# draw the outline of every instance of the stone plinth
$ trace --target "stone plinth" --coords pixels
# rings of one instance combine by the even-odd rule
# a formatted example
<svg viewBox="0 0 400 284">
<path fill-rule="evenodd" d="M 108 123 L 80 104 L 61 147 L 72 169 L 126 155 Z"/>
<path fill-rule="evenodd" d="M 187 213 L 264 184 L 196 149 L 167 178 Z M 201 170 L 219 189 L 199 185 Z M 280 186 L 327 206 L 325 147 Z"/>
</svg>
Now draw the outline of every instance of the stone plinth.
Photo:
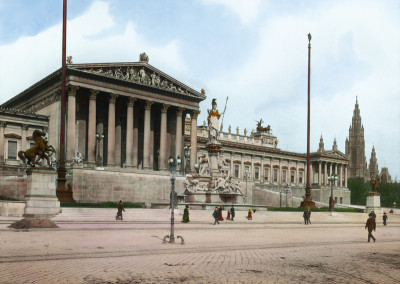
<svg viewBox="0 0 400 284">
<path fill-rule="evenodd" d="M 377 212 L 381 210 L 380 193 L 373 192 L 369 192 L 367 196 L 366 205 L 366 212 L 368 213 L 372 211 L 376 211 Z"/>
<path fill-rule="evenodd" d="M 60 203 L 56 195 L 56 181 L 57 175 L 55 171 L 51 168 L 32 168 L 27 170 L 27 193 L 25 198 L 26 202 L 25 211 L 24 217 L 44 218 L 48 218 L 56 215 L 60 213 L 61 211 Z"/>
<path fill-rule="evenodd" d="M 186 193 L 186 202 L 189 203 L 202 203 L 223 204 L 243 204 L 243 197 L 241 194 L 231 193 L 215 193 L 205 192 L 203 193 Z"/>
</svg>

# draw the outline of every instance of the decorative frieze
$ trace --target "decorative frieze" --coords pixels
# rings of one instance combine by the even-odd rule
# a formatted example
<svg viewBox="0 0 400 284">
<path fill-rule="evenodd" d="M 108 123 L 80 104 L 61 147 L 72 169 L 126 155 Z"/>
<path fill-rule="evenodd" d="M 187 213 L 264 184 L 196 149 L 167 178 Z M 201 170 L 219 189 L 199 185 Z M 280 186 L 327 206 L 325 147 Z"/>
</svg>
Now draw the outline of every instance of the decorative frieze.
<svg viewBox="0 0 400 284">
<path fill-rule="evenodd" d="M 158 73 L 149 71 L 147 68 L 134 67 L 130 66 L 131 67 L 119 67 L 97 68 L 84 69 L 80 70 L 83 71 L 103 76 L 136 83 L 153 87 L 166 90 L 177 93 L 189 95 L 189 91 L 168 80 L 159 74 Z"/>
<path fill-rule="evenodd" d="M 50 95 L 45 98 L 44 98 L 39 101 L 37 101 L 33 104 L 27 107 L 25 111 L 28 113 L 34 113 L 41 109 L 50 105 L 56 102 L 61 100 L 61 92 L 62 91 L 58 90 L 57 91 Z"/>
</svg>

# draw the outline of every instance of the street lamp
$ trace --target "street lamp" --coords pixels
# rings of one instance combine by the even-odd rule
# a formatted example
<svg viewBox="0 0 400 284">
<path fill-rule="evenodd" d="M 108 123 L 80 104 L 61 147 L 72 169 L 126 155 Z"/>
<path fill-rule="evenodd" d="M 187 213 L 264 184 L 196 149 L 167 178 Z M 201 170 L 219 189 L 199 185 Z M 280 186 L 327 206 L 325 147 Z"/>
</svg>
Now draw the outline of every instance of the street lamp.
<svg viewBox="0 0 400 284">
<path fill-rule="evenodd" d="M 247 182 L 249 177 L 250 179 L 250 173 L 248 169 L 247 168 L 245 172 L 246 184 L 246 191 L 244 199 L 244 203 L 247 203 Z"/>
<path fill-rule="evenodd" d="M 105 139 L 103 134 L 96 133 L 96 138 L 97 142 L 96 146 L 97 146 L 96 160 L 96 164 L 97 166 L 101 166 L 102 164 L 102 157 L 100 155 L 100 146 L 101 140 Z"/>
<path fill-rule="evenodd" d="M 288 206 L 288 200 L 287 199 L 288 193 L 290 190 L 290 186 L 288 183 L 285 188 L 286 188 L 286 209 Z"/>
<path fill-rule="evenodd" d="M 337 179 L 337 175 L 330 175 L 332 176 L 328 177 L 328 181 L 331 183 L 331 195 L 329 204 L 331 213 L 333 212 L 334 205 L 333 194 L 333 186 L 335 182 Z"/>
<path fill-rule="evenodd" d="M 184 146 L 184 168 L 183 166 L 184 170 L 184 175 L 186 175 L 186 169 L 190 155 L 190 150 L 191 150 L 190 146 Z"/>
<path fill-rule="evenodd" d="M 169 243 L 175 243 L 174 230 L 174 210 L 175 204 L 174 200 L 175 194 L 175 178 L 176 168 L 180 166 L 181 160 L 179 156 L 175 159 L 171 157 L 168 160 L 169 169 L 171 173 L 171 189 L 170 200 L 171 216 L 170 221 L 171 219 L 171 231 L 170 235 L 166 235 L 163 240 L 163 243 L 166 243 L 166 238 L 169 238 Z M 177 237 L 182 239 L 181 245 L 182 244 L 184 244 L 183 238 L 180 236 Z"/>
</svg>

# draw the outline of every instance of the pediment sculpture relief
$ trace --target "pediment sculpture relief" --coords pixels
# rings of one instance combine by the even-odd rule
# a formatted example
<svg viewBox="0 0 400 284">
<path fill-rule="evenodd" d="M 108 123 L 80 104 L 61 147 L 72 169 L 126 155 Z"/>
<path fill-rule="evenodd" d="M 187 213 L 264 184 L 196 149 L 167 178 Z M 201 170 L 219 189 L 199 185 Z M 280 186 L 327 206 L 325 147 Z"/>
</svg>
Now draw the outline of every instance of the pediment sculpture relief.
<svg viewBox="0 0 400 284">
<path fill-rule="evenodd" d="M 189 94 L 188 90 L 182 88 L 176 84 L 162 77 L 158 74 L 142 67 L 131 67 L 127 67 L 95 68 L 86 69 L 82 69 L 82 71 L 123 80 L 133 82 L 158 88 L 163 89 L 174 92 L 184 94 Z"/>
</svg>

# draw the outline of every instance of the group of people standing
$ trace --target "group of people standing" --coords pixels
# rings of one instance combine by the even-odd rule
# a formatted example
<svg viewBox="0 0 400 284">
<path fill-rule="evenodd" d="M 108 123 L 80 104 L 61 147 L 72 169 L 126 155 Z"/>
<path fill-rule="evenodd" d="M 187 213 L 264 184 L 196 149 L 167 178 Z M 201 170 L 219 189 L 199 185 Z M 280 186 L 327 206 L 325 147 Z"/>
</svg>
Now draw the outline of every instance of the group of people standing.
<svg viewBox="0 0 400 284">
<path fill-rule="evenodd" d="M 305 211 L 304 209 L 303 216 L 304 220 L 304 224 L 307 225 L 311 224 L 310 218 L 311 216 L 311 212 L 310 207 L 307 207 Z"/>
<path fill-rule="evenodd" d="M 215 207 L 213 214 L 212 212 L 212 217 L 213 215 L 215 222 L 214 220 L 214 225 L 218 224 L 219 226 L 219 221 L 223 221 L 224 219 L 222 215 L 223 208 L 222 204 L 220 207 Z M 235 221 L 234 220 L 235 214 L 235 210 L 233 206 L 233 204 L 229 211 L 228 209 L 227 220 Z"/>
</svg>

